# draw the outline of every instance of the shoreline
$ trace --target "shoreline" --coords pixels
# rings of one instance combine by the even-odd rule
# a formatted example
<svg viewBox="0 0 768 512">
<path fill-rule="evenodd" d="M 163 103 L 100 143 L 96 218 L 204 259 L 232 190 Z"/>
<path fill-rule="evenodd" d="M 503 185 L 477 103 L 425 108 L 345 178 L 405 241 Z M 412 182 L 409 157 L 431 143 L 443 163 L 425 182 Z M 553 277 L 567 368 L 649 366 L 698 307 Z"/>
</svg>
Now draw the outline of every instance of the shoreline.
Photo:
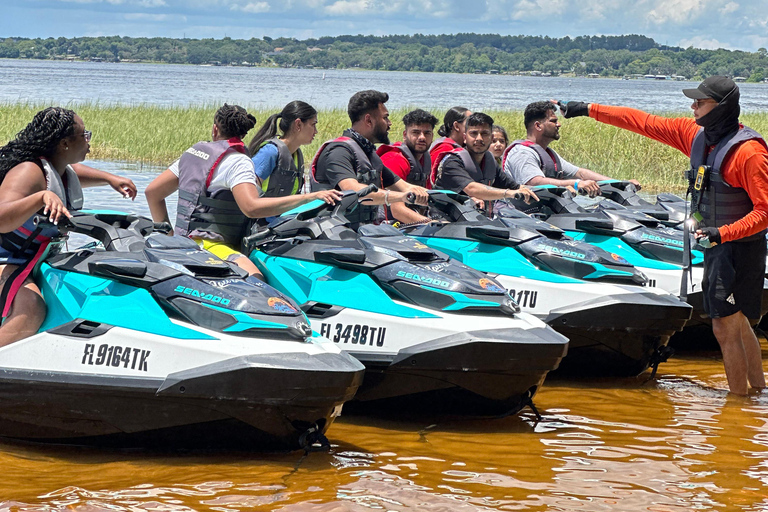
<svg viewBox="0 0 768 512">
<path fill-rule="evenodd" d="M 180 156 L 186 149 L 196 142 L 209 139 L 213 116 L 218 106 L 181 107 L 98 105 L 91 105 L 73 107 L 93 133 L 89 158 L 96 160 L 167 166 Z M 682 171 L 688 168 L 688 159 L 680 152 L 644 137 L 587 119 L 562 120 L 561 139 L 552 146 L 566 159 L 579 166 L 591 169 L 616 179 L 639 179 L 647 192 L 679 191 L 685 188 Z M 338 137 L 350 123 L 343 109 L 319 109 L 318 134 L 312 143 L 302 148 L 306 162 L 310 161 L 322 142 Z M 44 104 L 7 104 L 0 104 L 0 146 L 4 144 L 26 125 Z M 523 112 L 518 110 L 487 110 L 487 114 L 507 129 L 511 141 L 524 137 Z M 761 133 L 768 133 L 768 112 L 742 114 L 742 122 Z M 400 140 L 403 129 L 401 118 L 410 108 L 397 108 L 390 112 L 392 126 L 389 133 L 392 142 Z M 259 108 L 248 110 L 257 117 L 257 125 L 245 139 L 246 145 L 267 117 L 280 109 Z M 432 109 L 439 119 L 443 110 Z M 676 113 L 687 118 L 690 113 Z M 677 115 L 673 113 L 664 113 L 667 117 Z"/>
</svg>

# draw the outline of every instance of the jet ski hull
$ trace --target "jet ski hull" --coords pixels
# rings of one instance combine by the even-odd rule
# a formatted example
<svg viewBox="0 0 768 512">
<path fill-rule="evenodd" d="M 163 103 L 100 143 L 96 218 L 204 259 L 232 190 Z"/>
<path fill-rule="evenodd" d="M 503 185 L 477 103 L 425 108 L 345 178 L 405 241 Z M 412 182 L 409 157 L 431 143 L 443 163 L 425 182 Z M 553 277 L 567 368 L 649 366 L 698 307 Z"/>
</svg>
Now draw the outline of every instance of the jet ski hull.
<svg viewBox="0 0 768 512">
<path fill-rule="evenodd" d="M 339 413 L 344 402 L 352 398 L 362 379 L 362 368 L 356 361 L 342 354 L 293 342 L 284 353 L 275 348 L 269 353 L 255 354 L 247 345 L 264 345 L 269 341 L 243 338 L 210 340 L 164 340 L 156 336 L 101 324 L 93 337 L 62 335 L 61 328 L 39 334 L 1 349 L 3 364 L 0 368 L 0 436 L 44 442 L 141 446 L 182 446 L 199 448 L 229 446 L 247 449 L 300 449 L 311 437 L 310 428 L 323 434 Z M 48 367 L 41 369 L 37 355 L 43 352 L 50 353 Z M 237 431 L 241 437 L 231 437 Z"/>
</svg>

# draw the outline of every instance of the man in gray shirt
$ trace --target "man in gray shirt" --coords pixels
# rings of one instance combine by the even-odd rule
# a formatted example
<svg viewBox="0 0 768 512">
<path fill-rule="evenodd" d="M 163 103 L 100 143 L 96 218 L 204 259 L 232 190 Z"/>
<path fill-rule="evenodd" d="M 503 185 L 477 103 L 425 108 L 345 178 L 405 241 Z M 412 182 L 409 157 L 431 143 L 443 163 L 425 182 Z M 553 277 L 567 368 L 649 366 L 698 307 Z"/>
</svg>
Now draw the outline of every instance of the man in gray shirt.
<svg viewBox="0 0 768 512">
<path fill-rule="evenodd" d="M 527 105 L 524 114 L 524 121 L 527 133 L 526 139 L 514 141 L 506 150 L 502 160 L 503 171 L 517 183 L 529 186 L 546 185 L 555 185 L 584 190 L 591 198 L 600 194 L 600 188 L 596 181 L 612 179 L 585 168 L 580 168 L 563 159 L 555 151 L 548 147 L 551 142 L 560 138 L 559 129 L 561 125 L 558 120 L 556 104 L 548 101 L 540 101 Z M 629 180 L 640 190 L 640 184 L 635 180 Z"/>
</svg>

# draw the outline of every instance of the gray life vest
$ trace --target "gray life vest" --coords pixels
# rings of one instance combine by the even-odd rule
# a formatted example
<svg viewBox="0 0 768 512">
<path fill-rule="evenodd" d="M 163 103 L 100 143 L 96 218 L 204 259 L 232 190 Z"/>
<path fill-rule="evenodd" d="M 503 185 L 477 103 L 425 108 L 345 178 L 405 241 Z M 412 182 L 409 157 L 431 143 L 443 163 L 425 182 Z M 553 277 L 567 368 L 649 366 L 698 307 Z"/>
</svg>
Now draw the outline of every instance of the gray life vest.
<svg viewBox="0 0 768 512">
<path fill-rule="evenodd" d="M 744 189 L 731 186 L 723 180 L 721 172 L 722 165 L 725 160 L 741 143 L 751 140 L 757 140 L 765 147 L 766 143 L 760 134 L 748 127 L 742 127 L 731 136 L 723 139 L 707 155 L 703 128 L 699 130 L 692 144 L 690 161 L 691 167 L 688 171 L 689 189 L 692 193 L 692 202 L 691 209 L 692 213 L 698 212 L 703 218 L 702 225 L 708 227 L 719 227 L 733 223 L 743 218 L 753 210 L 754 206 L 748 194 Z M 699 166 L 708 166 L 705 176 L 704 183 L 700 191 L 693 189 Z M 757 240 L 765 237 L 766 229 L 762 231 L 736 241 L 740 242 Z"/>
<path fill-rule="evenodd" d="M 0 264 L 11 264 L 20 265 L 29 262 L 38 253 L 42 242 L 58 234 L 58 228 L 54 227 L 37 229 L 33 221 L 34 216 L 26 220 L 23 225 L 11 232 L 0 234 Z M 53 167 L 47 159 L 40 157 L 39 161 L 46 179 L 46 189 L 56 194 L 68 209 L 73 211 L 81 209 L 83 204 L 83 193 L 78 177 L 69 164 L 65 170 L 67 185 L 65 186 L 60 175 Z"/>
<path fill-rule="evenodd" d="M 199 142 L 187 150 L 181 157 L 179 163 L 179 191 L 175 232 L 182 236 L 203 238 L 238 246 L 248 227 L 248 219 L 238 206 L 231 190 L 221 190 L 212 195 L 208 191 L 213 174 L 223 158 L 232 151 L 245 152 L 243 142 L 235 138 L 211 142 Z"/>
<path fill-rule="evenodd" d="M 502 158 L 502 169 L 504 168 L 509 151 L 515 146 L 520 145 L 533 149 L 538 156 L 540 168 L 547 178 L 562 180 L 565 176 L 563 170 L 562 162 L 558 154 L 549 148 L 546 149 L 532 141 L 528 140 L 515 140 L 506 148 Z"/>
<path fill-rule="evenodd" d="M 379 156 L 374 151 L 371 155 L 367 155 L 356 141 L 350 137 L 342 136 L 336 139 L 323 143 L 313 159 L 311 166 L 310 184 L 312 192 L 331 189 L 330 183 L 317 181 L 317 164 L 323 151 L 340 146 L 345 147 L 351 154 L 353 167 L 355 171 L 357 181 L 364 185 L 374 184 L 383 189 L 382 176 L 384 166 Z M 369 223 L 383 220 L 384 216 L 383 207 L 361 204 L 353 213 L 347 216 L 352 223 Z"/>
<path fill-rule="evenodd" d="M 495 159 L 490 151 L 485 152 L 479 168 L 468 151 L 464 148 L 456 148 L 451 151 L 442 159 L 438 173 L 438 177 L 435 188 L 439 189 L 438 181 L 439 183 L 443 164 L 447 161 L 447 157 L 453 155 L 457 156 L 461 161 L 464 168 L 467 172 L 472 180 L 479 183 L 490 186 L 495 182 L 498 173 L 498 169 Z M 487 216 L 491 216 L 493 211 L 494 205 L 494 201 L 485 201 L 485 206 L 484 210 Z M 454 191 L 458 193 L 463 191 Z"/>
<path fill-rule="evenodd" d="M 452 155 L 459 156 L 465 169 L 474 181 L 487 185 L 491 185 L 496 179 L 498 170 L 495 159 L 490 151 L 487 151 L 483 157 L 479 168 L 466 148 L 457 148 L 447 153 L 446 157 Z M 441 163 L 445 162 L 445 157 Z"/>
<path fill-rule="evenodd" d="M 267 141 L 262 145 L 271 144 L 275 145 L 278 149 L 278 154 L 277 165 L 270 175 L 262 184 L 264 191 L 264 196 L 269 197 L 283 197 L 299 193 L 304 183 L 304 165 L 303 154 L 299 148 L 296 153 L 296 161 L 285 143 L 278 138 L 274 138 Z"/>
</svg>

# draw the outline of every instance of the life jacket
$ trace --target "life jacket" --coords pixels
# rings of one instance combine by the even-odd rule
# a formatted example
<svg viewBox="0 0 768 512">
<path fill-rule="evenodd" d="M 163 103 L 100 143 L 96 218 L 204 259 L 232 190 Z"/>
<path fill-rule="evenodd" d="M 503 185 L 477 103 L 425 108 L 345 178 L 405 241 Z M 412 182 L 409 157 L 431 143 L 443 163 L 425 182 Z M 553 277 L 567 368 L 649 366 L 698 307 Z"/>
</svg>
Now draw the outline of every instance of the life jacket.
<svg viewBox="0 0 768 512">
<path fill-rule="evenodd" d="M 426 188 L 431 189 L 433 188 L 436 181 L 438 168 L 443 158 L 450 152 L 455 149 L 461 149 L 462 145 L 458 144 L 454 140 L 447 137 L 442 137 L 435 140 L 431 146 L 428 153 L 430 154 L 431 164 L 430 175 L 427 181 Z"/>
<path fill-rule="evenodd" d="M 470 154 L 465 148 L 456 148 L 445 154 L 442 161 L 445 162 L 445 157 L 454 155 L 459 157 L 464 168 L 472 179 L 477 182 L 489 186 L 493 184 L 496 179 L 498 171 L 495 159 L 490 151 L 486 151 L 484 155 L 479 168 L 475 163 Z M 493 201 L 485 201 L 485 213 L 490 216 L 493 210 Z"/>
<path fill-rule="evenodd" d="M 59 233 L 56 227 L 43 227 L 35 225 L 33 216 L 12 232 L 0 234 L 0 264 L 7 264 L 18 265 L 17 269 L 7 279 L 0 296 L 0 309 L 3 319 L 8 316 L 14 297 L 36 265 L 42 258 L 51 243 L 51 239 Z M 46 158 L 40 158 L 38 162 L 42 169 L 46 179 L 46 188 L 57 195 L 69 210 L 74 211 L 82 208 L 83 202 L 82 189 L 77 175 L 70 166 L 66 166 L 65 173 L 67 183 L 66 188 L 61 177 Z"/>
<path fill-rule="evenodd" d="M 520 145 L 533 149 L 536 153 L 539 159 L 539 164 L 540 168 L 546 177 L 560 180 L 565 178 L 562 163 L 558 154 L 549 148 L 546 149 L 532 141 L 528 140 L 515 140 L 505 150 L 502 159 L 501 167 L 504 168 L 509 151 L 515 146 Z"/>
<path fill-rule="evenodd" d="M 315 155 L 311 164 L 310 184 L 312 192 L 331 189 L 329 182 L 317 182 L 317 164 L 322 153 L 326 150 L 340 146 L 345 147 L 351 154 L 353 167 L 355 171 L 357 181 L 364 185 L 375 184 L 382 189 L 382 174 L 384 166 L 379 156 L 374 152 L 370 155 L 366 154 L 358 143 L 352 137 L 342 136 L 323 143 Z M 356 217 L 347 219 L 352 222 L 366 223 L 377 222 L 384 218 L 383 208 L 361 204 L 355 211 Z"/>
<path fill-rule="evenodd" d="M 698 212 L 702 218 L 701 225 L 709 227 L 719 227 L 733 223 L 743 218 L 753 210 L 754 206 L 748 194 L 744 189 L 731 186 L 722 179 L 721 169 L 723 162 L 740 144 L 750 140 L 757 140 L 768 152 L 768 146 L 760 134 L 748 127 L 740 126 L 739 130 L 719 142 L 707 155 L 703 128 L 700 129 L 692 143 L 690 161 L 691 167 L 687 173 L 689 189 L 692 193 L 692 213 Z M 709 166 L 701 190 L 696 191 L 694 186 L 699 167 L 703 165 Z M 765 237 L 766 229 L 735 241 L 740 242 L 757 240 Z"/>
<path fill-rule="evenodd" d="M 401 142 L 396 142 L 392 145 L 382 144 L 377 150 L 377 154 L 381 157 L 385 154 L 391 151 L 397 151 L 405 157 L 408 162 L 411 170 L 406 178 L 406 182 L 419 186 L 424 187 L 431 171 L 431 161 L 429 152 L 425 152 L 422 158 L 423 164 L 416 159 L 409 147 Z"/>
<path fill-rule="evenodd" d="M 264 196 L 269 197 L 282 197 L 297 194 L 303 186 L 304 182 L 304 164 L 303 155 L 300 149 L 295 153 L 295 158 L 290 152 L 286 144 L 278 138 L 274 138 L 262 143 L 262 147 L 267 144 L 272 144 L 276 146 L 278 150 L 278 154 L 277 165 L 270 175 L 262 184 L 264 191 Z"/>
<path fill-rule="evenodd" d="M 231 190 L 221 190 L 211 195 L 208 191 L 215 170 L 226 155 L 235 151 L 246 154 L 243 141 L 237 138 L 212 142 L 200 142 L 188 149 L 181 157 L 179 163 L 179 191 L 175 232 L 181 236 L 196 237 L 219 241 L 233 245 L 239 245 L 247 229 L 248 219 L 238 206 Z"/>
</svg>

